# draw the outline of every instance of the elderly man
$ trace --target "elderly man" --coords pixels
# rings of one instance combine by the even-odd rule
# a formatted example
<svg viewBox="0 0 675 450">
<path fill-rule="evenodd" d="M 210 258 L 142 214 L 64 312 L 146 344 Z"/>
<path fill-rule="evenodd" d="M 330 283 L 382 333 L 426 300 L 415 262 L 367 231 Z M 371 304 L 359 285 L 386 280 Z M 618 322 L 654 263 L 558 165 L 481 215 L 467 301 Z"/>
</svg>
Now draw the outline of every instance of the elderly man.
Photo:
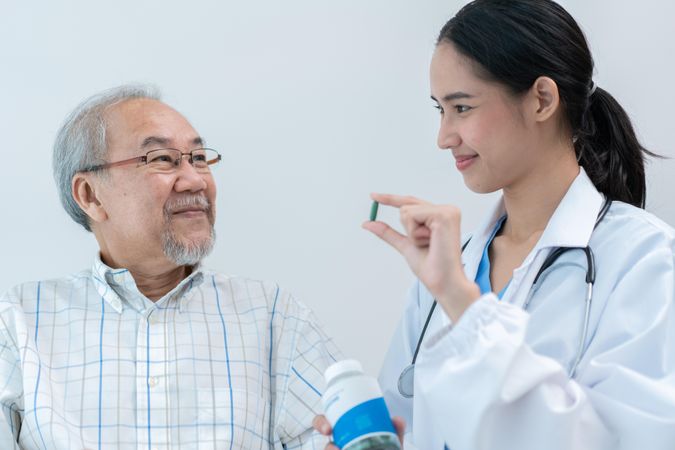
<svg viewBox="0 0 675 450">
<path fill-rule="evenodd" d="M 63 205 L 75 221 L 93 233 L 101 249 L 91 269 L 61 279 L 22 284 L 0 298 L 0 448 L 45 449 L 119 448 L 123 449 L 207 448 L 211 449 L 322 448 L 326 439 L 311 432 L 311 421 L 319 410 L 323 371 L 334 359 L 333 343 L 318 329 L 310 310 L 275 285 L 211 272 L 199 264 L 213 247 L 216 187 L 211 169 L 221 160 L 218 152 L 204 147 L 203 140 L 186 119 L 146 88 L 126 86 L 108 91 L 84 101 L 70 116 L 58 134 L 54 150 L 54 172 Z"/>
</svg>

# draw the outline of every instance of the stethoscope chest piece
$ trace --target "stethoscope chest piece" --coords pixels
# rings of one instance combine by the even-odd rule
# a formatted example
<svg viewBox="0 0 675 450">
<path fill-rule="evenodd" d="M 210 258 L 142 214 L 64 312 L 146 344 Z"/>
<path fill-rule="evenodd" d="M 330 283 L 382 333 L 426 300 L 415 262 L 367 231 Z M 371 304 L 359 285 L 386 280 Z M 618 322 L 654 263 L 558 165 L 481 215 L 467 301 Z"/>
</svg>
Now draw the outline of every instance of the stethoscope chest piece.
<svg viewBox="0 0 675 450">
<path fill-rule="evenodd" d="M 412 398 L 414 394 L 414 372 L 415 364 L 409 364 L 401 373 L 398 380 L 398 390 L 402 397 L 407 398 Z"/>
</svg>

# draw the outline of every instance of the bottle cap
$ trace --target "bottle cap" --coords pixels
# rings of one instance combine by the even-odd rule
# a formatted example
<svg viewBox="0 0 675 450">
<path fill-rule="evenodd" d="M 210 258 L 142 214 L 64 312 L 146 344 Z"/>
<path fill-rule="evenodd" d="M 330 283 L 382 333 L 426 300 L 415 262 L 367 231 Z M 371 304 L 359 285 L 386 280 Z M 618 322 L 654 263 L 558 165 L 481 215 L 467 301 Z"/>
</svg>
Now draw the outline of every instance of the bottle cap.
<svg viewBox="0 0 675 450">
<path fill-rule="evenodd" d="M 336 362 L 327 368 L 324 374 L 327 384 L 329 384 L 336 378 L 344 374 L 349 373 L 363 373 L 363 369 L 360 363 L 357 360 L 351 359 Z"/>
</svg>

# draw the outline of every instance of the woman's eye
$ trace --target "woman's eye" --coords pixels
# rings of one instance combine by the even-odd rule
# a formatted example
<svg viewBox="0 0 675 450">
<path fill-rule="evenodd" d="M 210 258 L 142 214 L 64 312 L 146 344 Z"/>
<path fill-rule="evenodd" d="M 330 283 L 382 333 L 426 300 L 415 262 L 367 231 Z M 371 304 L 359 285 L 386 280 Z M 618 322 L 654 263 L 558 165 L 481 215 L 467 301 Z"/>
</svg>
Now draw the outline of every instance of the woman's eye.
<svg viewBox="0 0 675 450">
<path fill-rule="evenodd" d="M 453 107 L 457 110 L 455 111 L 460 114 L 468 111 L 473 108 L 469 107 L 471 106 L 463 105 L 457 105 Z"/>
<path fill-rule="evenodd" d="M 442 115 L 444 112 L 443 108 L 439 105 L 437 104 L 433 106 L 435 107 L 433 108 L 436 108 Z"/>
</svg>

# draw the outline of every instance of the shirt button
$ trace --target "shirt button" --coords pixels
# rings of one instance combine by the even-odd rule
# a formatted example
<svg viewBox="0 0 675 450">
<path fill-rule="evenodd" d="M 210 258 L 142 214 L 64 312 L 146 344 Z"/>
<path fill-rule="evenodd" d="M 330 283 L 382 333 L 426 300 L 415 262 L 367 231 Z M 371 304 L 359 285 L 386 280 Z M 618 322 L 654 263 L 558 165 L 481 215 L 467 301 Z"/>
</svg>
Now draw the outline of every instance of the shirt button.
<svg viewBox="0 0 675 450">
<path fill-rule="evenodd" d="M 148 385 L 152 388 L 156 387 L 159 383 L 159 378 L 153 376 L 148 379 Z"/>
</svg>

